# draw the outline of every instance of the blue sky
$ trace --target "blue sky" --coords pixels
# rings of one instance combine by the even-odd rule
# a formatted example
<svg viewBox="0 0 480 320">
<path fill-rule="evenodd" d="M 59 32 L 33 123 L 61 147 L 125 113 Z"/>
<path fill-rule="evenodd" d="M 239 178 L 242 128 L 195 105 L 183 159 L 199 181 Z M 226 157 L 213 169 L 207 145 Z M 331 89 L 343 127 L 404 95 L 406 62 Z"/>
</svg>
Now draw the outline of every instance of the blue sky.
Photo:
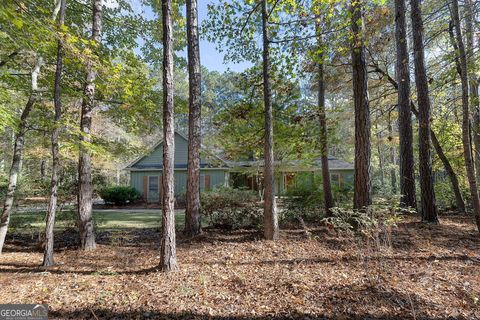
<svg viewBox="0 0 480 320">
<path fill-rule="evenodd" d="M 206 40 L 200 39 L 200 58 L 201 64 L 211 71 L 216 71 L 223 72 L 229 69 L 238 72 L 242 71 L 251 66 L 251 63 L 247 62 L 236 64 L 229 62 L 225 63 L 223 54 L 216 50 L 216 44 L 211 43 Z M 199 25 L 201 25 L 204 20 L 208 18 L 208 10 L 207 8 L 208 4 L 218 3 L 220 0 L 197 0 L 198 2 Z M 131 0 L 138 12 L 149 18 L 154 16 L 151 9 L 140 4 L 140 0 Z M 114 6 L 114 0 L 109 0 Z M 186 56 L 186 51 L 180 54 Z"/>
<path fill-rule="evenodd" d="M 200 46 L 201 64 L 208 68 L 208 69 L 212 71 L 214 70 L 222 72 L 227 70 L 228 68 L 233 71 L 243 71 L 252 64 L 246 63 L 234 64 L 232 63 L 224 64 L 224 55 L 216 50 L 215 45 L 205 40 L 200 40 Z M 212 1 L 202 0 L 198 0 L 199 20 L 199 24 L 201 24 L 203 20 L 207 18 L 207 5 L 211 3 L 217 3 L 219 0 Z"/>
</svg>

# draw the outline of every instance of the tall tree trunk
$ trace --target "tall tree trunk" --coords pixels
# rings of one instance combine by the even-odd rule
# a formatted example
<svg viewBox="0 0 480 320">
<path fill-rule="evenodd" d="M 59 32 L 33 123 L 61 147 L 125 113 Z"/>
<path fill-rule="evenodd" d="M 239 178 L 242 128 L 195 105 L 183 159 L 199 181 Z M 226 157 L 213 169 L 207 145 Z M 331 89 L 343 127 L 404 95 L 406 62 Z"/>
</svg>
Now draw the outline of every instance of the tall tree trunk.
<svg viewBox="0 0 480 320">
<path fill-rule="evenodd" d="M 85 250 L 92 250 L 96 248 L 95 236 L 93 227 L 92 206 L 92 181 L 91 154 L 86 145 L 91 142 L 92 110 L 94 106 L 95 84 L 97 73 L 94 68 L 91 61 L 88 61 L 86 68 L 86 78 L 83 93 L 84 96 L 82 100 L 80 130 L 81 130 L 80 143 L 81 141 L 78 168 L 78 219 L 79 229 L 80 247 Z M 100 43 L 102 28 L 102 20 L 103 0 L 93 0 L 92 34 L 91 38 L 96 44 Z"/>
<path fill-rule="evenodd" d="M 187 0 L 186 6 L 187 14 L 188 61 L 189 79 L 189 123 L 188 146 L 188 161 L 186 206 L 185 229 L 185 234 L 190 237 L 195 236 L 201 233 L 200 206 L 200 157 L 201 135 L 201 79 L 200 58 L 198 28 L 198 15 L 197 0 Z"/>
<path fill-rule="evenodd" d="M 317 38 L 317 46 L 319 51 L 318 62 L 318 108 L 320 131 L 320 148 L 321 156 L 322 178 L 325 211 L 326 217 L 331 216 L 331 208 L 334 207 L 334 201 L 332 193 L 328 159 L 328 135 L 326 119 L 325 98 L 324 62 L 325 56 L 323 52 L 324 48 L 324 45 L 321 33 L 321 28 L 317 18 L 316 26 Z"/>
<path fill-rule="evenodd" d="M 46 267 L 54 265 L 54 259 L 53 255 L 54 247 L 54 228 L 57 205 L 57 196 L 60 165 L 59 143 L 58 141 L 61 127 L 60 122 L 62 114 L 61 93 L 61 88 L 63 64 L 63 39 L 59 39 L 57 46 L 57 54 L 55 78 L 54 89 L 54 102 L 55 114 L 51 139 L 52 165 L 52 170 L 49 201 L 47 210 L 45 236 L 45 247 L 43 261 L 43 266 Z M 59 15 L 59 30 L 64 25 L 66 6 L 66 0 L 60 0 L 61 3 Z"/>
<path fill-rule="evenodd" d="M 397 105 L 399 117 L 400 163 L 400 186 L 401 198 L 400 202 L 402 206 L 407 207 L 416 208 L 415 173 L 414 164 L 413 141 L 413 135 L 410 102 L 410 80 L 409 59 L 407 39 L 406 14 L 405 16 L 406 9 L 405 0 L 395 0 L 395 18 L 396 58 L 396 75 L 398 87 L 398 103 Z"/>
<path fill-rule="evenodd" d="M 364 39 L 363 16 L 363 1 L 359 0 L 352 0 L 350 7 L 351 15 L 351 27 L 353 36 L 352 51 L 353 88 L 355 119 L 355 156 L 354 167 L 355 171 L 354 176 L 354 201 L 353 205 L 355 209 L 364 209 L 371 204 L 371 154 L 371 129 L 368 90 L 368 82 Z"/>
<path fill-rule="evenodd" d="M 458 47 L 457 56 L 458 54 L 460 65 L 460 74 L 462 89 L 462 109 L 463 113 L 462 122 L 462 139 L 467 176 L 470 188 L 470 192 L 473 210 L 478 229 L 480 233 L 480 200 L 478 191 L 473 158 L 472 153 L 470 131 L 469 90 L 469 81 L 467 63 L 467 58 L 461 30 L 458 4 L 458 0 L 452 0 L 452 14 L 455 27 L 456 42 Z"/>
<path fill-rule="evenodd" d="M 12 210 L 17 183 L 21 167 L 25 138 L 27 119 L 32 109 L 35 102 L 35 94 L 32 92 L 22 112 L 15 137 L 12 162 L 9 173 L 9 180 L 2 213 L 0 217 L 0 255 L 3 248 Z"/>
<path fill-rule="evenodd" d="M 264 153 L 264 229 L 264 237 L 268 240 L 277 240 L 279 231 L 274 185 L 274 172 L 273 131 L 273 122 L 272 99 L 270 76 L 270 58 L 269 47 L 270 45 L 268 27 L 268 0 L 262 0 L 262 22 L 263 44 L 263 79 L 265 130 Z"/>
<path fill-rule="evenodd" d="M 420 4 L 420 0 L 410 0 L 411 6 L 411 15 L 414 55 L 415 75 L 419 113 L 418 117 L 419 123 L 419 164 L 421 197 L 421 205 L 422 221 L 438 223 L 438 213 L 433 185 L 432 163 L 431 154 L 431 138 L 430 134 L 431 128 L 431 110 L 428 85 L 425 63 L 423 37 L 423 24 Z"/>
<path fill-rule="evenodd" d="M 479 85 L 478 79 L 476 75 L 477 68 L 475 63 L 468 63 L 468 68 L 470 68 L 469 77 L 470 101 L 473 114 L 473 143 L 475 147 L 474 157 L 475 161 L 477 184 L 480 183 L 480 113 Z M 474 38 L 475 8 L 475 4 L 473 0 L 465 0 L 465 19 L 466 35 L 467 59 L 472 59 L 474 54 Z"/>
<path fill-rule="evenodd" d="M 380 180 L 382 191 L 385 187 L 385 176 L 384 171 L 385 173 L 384 166 L 384 159 L 381 146 L 381 134 L 378 129 L 378 125 L 376 122 L 375 127 L 375 128 L 377 132 L 376 137 L 377 135 L 377 149 L 379 165 L 380 176 Z"/>
<path fill-rule="evenodd" d="M 173 36 L 172 13 L 172 0 L 162 0 L 163 51 L 163 148 L 163 166 L 162 183 L 163 193 L 162 206 L 163 216 L 161 246 L 160 265 L 162 271 L 172 271 L 178 269 L 176 255 L 175 215 L 174 209 L 174 126 L 173 61 Z"/>
<path fill-rule="evenodd" d="M 395 147 L 391 146 L 389 147 L 390 151 L 390 160 L 391 166 L 390 170 L 391 184 L 391 189 L 393 194 L 397 194 L 397 183 L 395 166 L 396 164 L 396 152 Z M 389 140 L 390 142 L 393 138 L 393 130 L 391 116 L 391 112 L 389 112 L 388 115 L 388 125 Z"/>
<path fill-rule="evenodd" d="M 465 212 L 465 206 L 462 194 L 460 189 L 458 180 L 457 176 L 443 150 L 436 136 L 434 131 L 430 128 L 432 143 L 438 156 L 442 162 L 444 168 L 448 175 L 456 200 L 457 210 L 461 212 Z M 393 87 L 398 90 L 398 84 L 388 73 L 376 66 L 375 71 L 381 74 L 386 77 Z M 419 114 L 416 108 L 414 102 L 410 101 L 412 113 L 419 119 Z"/>
</svg>

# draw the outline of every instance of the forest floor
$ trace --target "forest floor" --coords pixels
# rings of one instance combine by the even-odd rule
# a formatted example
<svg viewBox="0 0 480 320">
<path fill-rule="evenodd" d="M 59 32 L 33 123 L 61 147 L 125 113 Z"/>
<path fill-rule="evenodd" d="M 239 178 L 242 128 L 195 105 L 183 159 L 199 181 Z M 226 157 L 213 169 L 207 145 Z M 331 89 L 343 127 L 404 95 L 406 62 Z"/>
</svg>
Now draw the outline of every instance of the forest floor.
<svg viewBox="0 0 480 320">
<path fill-rule="evenodd" d="M 401 319 L 480 319 L 480 238 L 469 216 L 442 217 L 440 225 L 426 225 L 408 217 L 392 231 L 390 247 L 339 236 L 335 232 L 324 227 L 312 228 L 310 236 L 301 230 L 281 230 L 281 240 L 275 242 L 263 241 L 259 232 L 247 231 L 230 232 L 209 230 L 195 240 L 185 240 L 179 235 L 177 252 L 180 271 L 166 274 L 158 271 L 159 233 L 157 229 L 144 229 L 102 230 L 98 235 L 98 247 L 97 251 L 83 252 L 76 250 L 73 244 L 74 235 L 66 231 L 57 233 L 56 266 L 45 271 L 38 267 L 42 258 L 42 252 L 33 245 L 37 242 L 26 235 L 9 236 L 4 253 L 0 259 L 0 303 L 48 303 L 51 319 Z"/>
</svg>

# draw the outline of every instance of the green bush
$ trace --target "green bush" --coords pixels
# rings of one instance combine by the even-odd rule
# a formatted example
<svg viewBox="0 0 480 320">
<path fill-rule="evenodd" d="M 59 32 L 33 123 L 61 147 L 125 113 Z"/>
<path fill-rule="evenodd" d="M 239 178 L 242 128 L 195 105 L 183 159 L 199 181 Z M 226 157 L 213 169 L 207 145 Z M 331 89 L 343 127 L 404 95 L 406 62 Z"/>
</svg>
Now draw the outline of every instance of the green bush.
<svg viewBox="0 0 480 320">
<path fill-rule="evenodd" d="M 258 194 L 249 190 L 222 187 L 216 188 L 210 191 L 203 192 L 201 197 L 202 207 L 201 213 L 209 220 L 209 224 L 214 227 L 231 230 L 240 229 L 258 228 L 262 225 L 263 212 L 259 203 Z"/>
<path fill-rule="evenodd" d="M 288 187 L 286 194 L 285 192 L 284 209 L 280 217 L 282 223 L 287 222 L 285 223 L 291 222 L 296 223 L 299 218 L 301 218 L 307 222 L 318 222 L 324 217 L 325 213 L 323 207 L 324 201 L 321 176 L 317 175 L 311 175 L 311 173 L 307 173 L 305 174 L 299 174 L 294 185 Z"/>
<path fill-rule="evenodd" d="M 100 192 L 100 195 L 105 202 L 108 203 L 118 205 L 124 205 L 130 203 L 134 203 L 138 201 L 141 197 L 140 193 L 137 190 L 130 186 L 113 186 L 102 189 Z"/>
</svg>

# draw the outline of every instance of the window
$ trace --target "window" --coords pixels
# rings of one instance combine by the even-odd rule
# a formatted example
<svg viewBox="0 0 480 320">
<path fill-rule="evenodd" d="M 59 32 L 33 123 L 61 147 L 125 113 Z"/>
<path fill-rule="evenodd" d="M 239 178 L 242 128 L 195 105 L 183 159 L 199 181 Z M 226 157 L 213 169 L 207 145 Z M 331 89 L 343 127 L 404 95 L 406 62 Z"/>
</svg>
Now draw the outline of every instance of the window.
<svg viewBox="0 0 480 320">
<path fill-rule="evenodd" d="M 160 199 L 160 187 L 161 189 L 160 181 L 160 177 L 162 176 L 148 176 L 148 184 L 147 201 L 150 202 L 158 202 Z"/>
<path fill-rule="evenodd" d="M 339 173 L 331 173 L 330 175 L 332 183 L 339 187 L 341 186 L 341 178 Z"/>
</svg>

